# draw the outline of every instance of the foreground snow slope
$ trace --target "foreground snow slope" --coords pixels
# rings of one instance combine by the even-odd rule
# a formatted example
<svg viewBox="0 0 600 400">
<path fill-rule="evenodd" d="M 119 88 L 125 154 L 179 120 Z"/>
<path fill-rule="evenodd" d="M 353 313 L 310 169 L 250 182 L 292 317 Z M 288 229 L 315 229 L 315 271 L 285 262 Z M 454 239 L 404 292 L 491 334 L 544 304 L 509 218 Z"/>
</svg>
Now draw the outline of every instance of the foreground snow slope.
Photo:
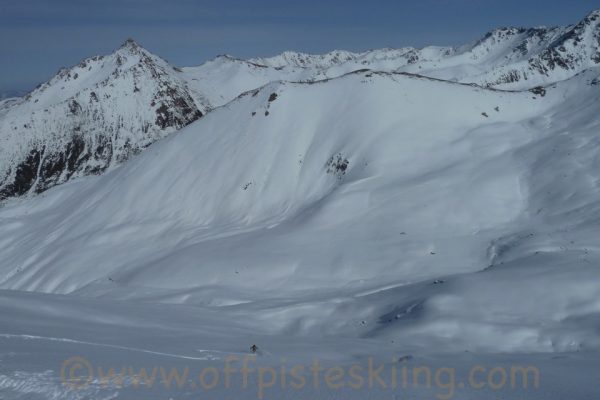
<svg viewBox="0 0 600 400">
<path fill-rule="evenodd" d="M 595 268 L 598 258 L 594 241 L 598 211 L 597 140 L 598 71 L 593 70 L 547 89 L 545 96 L 528 92 L 502 92 L 404 74 L 358 72 L 320 83 L 274 83 L 248 93 L 155 145 L 123 166 L 102 176 L 78 180 L 26 201 L 15 201 L 0 210 L 1 288 L 217 307 L 236 316 L 249 316 L 272 334 L 328 334 L 402 341 L 408 346 L 435 345 L 438 350 L 567 351 L 600 346 L 594 322 L 600 311 L 600 277 Z"/>
<path fill-rule="evenodd" d="M 544 354 L 514 353 L 510 354 L 461 352 L 437 355 L 432 349 L 416 349 L 401 342 L 318 336 L 295 337 L 267 332 L 249 316 L 236 316 L 221 308 L 215 311 L 178 305 L 160 305 L 10 291 L 0 291 L 0 397 L 7 399 L 95 400 L 100 399 L 152 400 L 209 398 L 262 399 L 387 399 L 392 398 L 431 399 L 505 399 L 524 398 L 536 400 L 597 398 L 599 394 L 596 372 L 599 367 L 599 353 L 594 351 Z M 534 374 L 528 374 L 528 385 L 524 386 L 519 375 L 513 388 L 510 383 L 492 388 L 487 382 L 499 383 L 498 371 L 510 371 L 515 366 L 539 369 L 539 385 L 535 386 Z M 339 367 L 346 373 L 340 380 L 344 386 L 331 388 L 325 381 L 326 368 Z M 257 367 L 274 368 L 278 373 L 274 384 L 259 385 Z M 241 368 L 253 342 L 261 349 L 255 360 L 249 359 L 248 383 L 244 386 Z M 292 387 L 291 369 L 300 365 L 305 385 Z M 217 384 L 209 388 L 202 386 L 199 375 L 206 370 L 205 382 L 213 382 L 210 367 L 220 372 Z M 351 387 L 348 372 L 354 366 L 359 366 L 358 375 L 363 378 L 362 385 Z M 370 385 L 368 379 L 369 359 L 380 372 L 379 376 L 386 387 L 376 380 Z M 422 371 L 417 384 L 413 384 L 416 368 L 425 369 L 433 375 L 429 387 Z M 228 360 L 233 371 L 227 388 L 223 370 Z M 473 368 L 484 368 L 475 375 L 475 386 L 468 383 Z M 152 383 L 135 376 L 143 369 L 150 380 L 156 370 Z M 320 368 L 316 380 L 310 369 L 316 359 Z M 396 367 L 398 386 L 393 388 L 391 374 Z M 409 383 L 404 386 L 401 373 L 406 368 Z M 269 383 L 272 378 L 267 369 L 262 382 Z M 487 374 L 496 369 L 494 380 L 487 381 Z M 182 380 L 178 383 L 172 376 L 174 370 Z M 285 384 L 280 371 L 286 374 Z M 112 367 L 112 379 L 108 378 Z"/>
</svg>

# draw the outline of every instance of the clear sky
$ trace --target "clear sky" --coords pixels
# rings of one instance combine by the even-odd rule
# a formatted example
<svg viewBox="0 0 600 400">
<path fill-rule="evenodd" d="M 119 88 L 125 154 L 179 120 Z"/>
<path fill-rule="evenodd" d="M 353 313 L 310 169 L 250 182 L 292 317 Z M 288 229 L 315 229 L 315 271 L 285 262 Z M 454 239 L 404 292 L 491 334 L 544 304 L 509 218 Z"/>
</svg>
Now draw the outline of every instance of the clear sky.
<svg viewBox="0 0 600 400">
<path fill-rule="evenodd" d="M 503 26 L 565 25 L 577 22 L 593 9 L 600 9 L 600 0 L 297 0 L 0 0 L 0 91 L 31 88 L 36 84 L 49 79 L 60 67 L 74 64 L 84 57 L 110 52 L 131 36 L 149 50 L 180 66 L 196 65 L 219 54 L 229 54 L 240 57 L 265 56 L 288 50 L 323 52 L 334 49 L 363 50 L 371 48 L 436 45 L 457 45 L 475 40 L 492 28 Z"/>
</svg>

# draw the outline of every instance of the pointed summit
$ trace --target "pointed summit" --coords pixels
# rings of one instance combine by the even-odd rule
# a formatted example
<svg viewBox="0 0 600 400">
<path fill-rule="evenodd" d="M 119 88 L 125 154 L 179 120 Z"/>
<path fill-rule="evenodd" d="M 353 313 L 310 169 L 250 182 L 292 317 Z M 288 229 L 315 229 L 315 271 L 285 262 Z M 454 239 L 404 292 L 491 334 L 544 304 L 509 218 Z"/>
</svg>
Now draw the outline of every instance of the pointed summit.
<svg viewBox="0 0 600 400">
<path fill-rule="evenodd" d="M 127 38 L 117 50 L 118 53 L 125 54 L 137 54 L 145 50 L 140 44 L 133 39 L 131 38 Z"/>
<path fill-rule="evenodd" d="M 120 47 L 121 48 L 137 48 L 142 47 L 132 38 L 127 38 Z"/>
</svg>

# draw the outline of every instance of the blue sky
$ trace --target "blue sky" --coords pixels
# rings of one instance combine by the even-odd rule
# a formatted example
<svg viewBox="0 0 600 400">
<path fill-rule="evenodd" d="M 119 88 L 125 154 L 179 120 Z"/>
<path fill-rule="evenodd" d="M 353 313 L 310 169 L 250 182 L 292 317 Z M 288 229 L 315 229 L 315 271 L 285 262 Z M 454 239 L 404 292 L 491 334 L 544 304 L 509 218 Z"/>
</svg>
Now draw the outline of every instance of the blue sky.
<svg viewBox="0 0 600 400">
<path fill-rule="evenodd" d="M 0 0 L 0 90 L 27 89 L 50 78 L 60 67 L 74 64 L 84 57 L 111 52 L 130 36 L 148 49 L 178 65 L 196 65 L 216 55 L 226 53 L 241 57 L 272 55 L 288 49 L 310 52 L 323 52 L 335 49 L 364 50 L 369 48 L 435 45 L 457 45 L 475 40 L 489 30 L 501 26 L 564 25 L 577 22 L 593 9 L 600 9 L 600 0 L 324 0 L 280 1 L 270 0 Z"/>
</svg>

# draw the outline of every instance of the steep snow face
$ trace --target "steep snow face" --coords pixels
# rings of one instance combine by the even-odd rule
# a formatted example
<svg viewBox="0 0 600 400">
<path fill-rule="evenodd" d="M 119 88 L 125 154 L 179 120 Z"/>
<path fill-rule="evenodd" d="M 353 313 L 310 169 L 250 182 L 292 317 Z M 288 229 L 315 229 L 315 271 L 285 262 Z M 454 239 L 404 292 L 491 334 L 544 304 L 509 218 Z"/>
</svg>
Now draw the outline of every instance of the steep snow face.
<svg viewBox="0 0 600 400">
<path fill-rule="evenodd" d="M 74 177 L 99 173 L 120 163 L 155 141 L 199 118 L 205 111 L 205 106 L 190 95 L 186 82 L 179 77 L 179 72 L 163 60 L 149 53 L 130 39 L 113 54 L 103 57 L 99 56 L 84 60 L 74 68 L 61 70 L 55 77 L 23 98 L 0 102 L 0 199 L 32 192 L 39 192 Z"/>
<path fill-rule="evenodd" d="M 171 242 L 183 239 L 176 230 L 211 228 L 199 236 L 228 236 L 249 229 L 268 239 L 286 222 L 299 217 L 306 229 L 331 230 L 329 242 L 339 242 L 334 248 L 341 248 L 345 237 L 352 242 L 377 229 L 376 220 L 395 220 L 394 230 L 410 229 L 415 237 L 432 235 L 433 222 L 437 234 L 412 250 L 427 255 L 438 246 L 453 247 L 433 239 L 451 231 L 460 236 L 498 227 L 521 214 L 526 203 L 517 171 L 512 168 L 484 175 L 484 160 L 493 166 L 495 156 L 513 142 L 527 142 L 530 134 L 521 128 L 497 140 L 496 147 L 471 155 L 472 143 L 492 133 L 470 134 L 484 125 L 500 125 L 533 116 L 543 103 L 531 99 L 531 93 L 507 94 L 398 74 L 361 72 L 314 84 L 274 83 L 247 94 L 233 102 L 208 114 L 200 122 L 151 147 L 148 151 L 100 180 L 84 180 L 68 213 L 75 226 L 57 235 L 58 241 L 89 235 L 111 243 L 121 235 L 104 236 L 101 232 L 110 227 L 126 230 L 128 238 L 146 241 L 150 246 L 128 246 L 129 259 L 142 250 L 133 264 L 108 257 L 104 262 L 109 271 L 96 265 L 93 269 L 82 268 L 81 260 L 46 264 L 52 257 L 41 257 L 34 265 L 44 277 L 18 273 L 4 283 L 7 287 L 48 291 L 70 292 L 114 272 L 132 281 L 154 279 L 148 271 L 154 262 L 146 251 L 164 258 L 169 253 L 182 270 L 148 284 L 169 287 L 188 286 L 199 273 L 197 282 L 231 280 L 231 285 L 253 285 L 252 280 L 238 280 L 231 268 L 244 268 L 243 251 L 227 249 L 227 255 L 214 250 L 200 251 L 203 267 L 198 269 L 198 260 L 186 259 L 186 252 L 206 242 L 195 243 L 187 250 L 177 251 Z M 398 256 L 382 257 L 380 265 L 358 255 L 329 254 L 328 244 L 307 260 L 265 259 L 266 265 L 283 264 L 263 278 L 274 282 L 298 270 L 295 287 L 331 286 L 334 282 L 319 275 L 333 271 L 322 267 L 333 263 L 341 272 L 360 271 L 365 263 L 372 265 L 363 279 L 401 269 L 427 275 L 429 260 L 402 265 Z M 161 245 L 145 236 L 154 230 L 149 227 L 134 235 L 138 223 L 154 225 L 158 220 L 178 227 Z M 471 264 L 466 248 L 457 248 L 457 269 L 479 268 L 483 259 Z M 472 205 L 464 202 L 466 191 L 472 194 L 470 201 L 490 202 L 485 212 L 470 212 Z M 416 199 L 436 188 L 434 196 L 426 209 Z M 444 171 L 466 177 L 450 184 L 444 182 Z M 51 203 L 79 184 L 48 194 Z M 9 265 L 23 267 L 24 255 L 14 254 Z M 366 224 L 362 229 L 336 230 L 359 221 Z M 68 277 L 57 271 L 72 267 L 77 277 Z M 406 240 L 395 233 L 390 241 Z M 453 226 L 456 219 L 462 221 L 460 227 Z"/>
<path fill-rule="evenodd" d="M 486 351 L 563 351 L 600 346 L 592 322 L 600 309 L 599 277 L 592 265 L 600 260 L 592 240 L 597 234 L 599 168 L 594 152 L 597 140 L 598 70 L 593 70 L 539 93 L 497 91 L 398 73 L 359 72 L 317 83 L 274 83 L 248 93 L 153 146 L 124 165 L 99 177 L 89 177 L 54 188 L 34 199 L 12 202 L 0 210 L 1 288 L 222 307 L 230 318 L 249 318 L 271 334 L 318 335 L 328 334 L 398 341 L 410 347 L 425 342 L 447 350 L 471 348 Z"/>
</svg>

